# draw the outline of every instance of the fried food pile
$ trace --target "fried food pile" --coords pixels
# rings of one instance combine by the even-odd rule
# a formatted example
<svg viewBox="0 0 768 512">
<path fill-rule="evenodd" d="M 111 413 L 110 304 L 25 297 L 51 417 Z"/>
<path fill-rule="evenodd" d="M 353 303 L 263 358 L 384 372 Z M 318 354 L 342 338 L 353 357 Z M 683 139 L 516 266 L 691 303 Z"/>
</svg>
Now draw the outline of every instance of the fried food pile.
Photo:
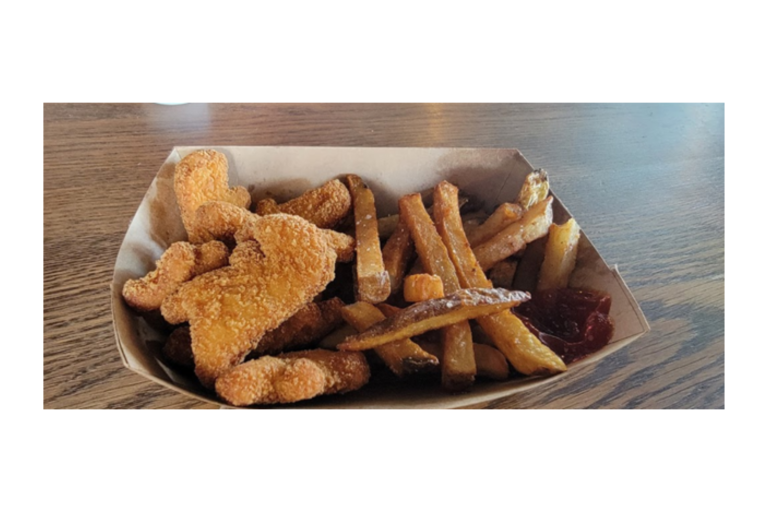
<svg viewBox="0 0 768 512">
<path fill-rule="evenodd" d="M 162 350 L 164 360 L 178 368 L 192 370 L 202 385 L 233 406 L 294 403 L 323 395 L 352 392 L 368 384 L 373 377 L 383 374 L 407 382 L 415 376 L 441 382 L 446 392 L 466 391 L 476 379 L 504 380 L 523 375 L 550 375 L 567 370 L 562 358 L 538 338 L 514 310 L 539 290 L 566 287 L 575 264 L 580 230 L 573 220 L 562 226 L 553 225 L 547 174 L 540 170 L 528 177 L 516 202 L 502 204 L 490 216 L 479 210 L 460 211 L 467 201 L 451 183 L 441 181 L 433 191 L 433 204 L 428 210 L 421 195 L 412 193 L 399 199 L 399 215 L 379 217 L 373 193 L 358 175 L 341 176 L 282 204 L 270 199 L 259 201 L 251 212 L 251 196 L 244 187 L 229 187 L 227 158 L 215 150 L 202 150 L 186 155 L 175 168 L 174 189 L 188 240 L 172 243 L 147 275 L 126 281 L 122 293 L 127 304 L 141 314 L 159 311 L 166 323 L 176 326 Z M 511 289 L 527 245 L 539 240 L 547 246 L 539 253 L 536 286 Z"/>
</svg>

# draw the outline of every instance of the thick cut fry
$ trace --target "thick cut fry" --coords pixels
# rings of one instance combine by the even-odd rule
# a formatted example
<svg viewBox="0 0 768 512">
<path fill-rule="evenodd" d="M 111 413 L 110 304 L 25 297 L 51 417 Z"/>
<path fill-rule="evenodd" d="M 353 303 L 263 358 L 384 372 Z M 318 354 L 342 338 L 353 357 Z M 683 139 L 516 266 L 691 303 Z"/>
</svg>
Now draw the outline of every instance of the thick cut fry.
<svg viewBox="0 0 768 512">
<path fill-rule="evenodd" d="M 477 376 L 495 380 L 506 380 L 509 376 L 509 365 L 504 355 L 494 347 L 487 345 L 477 343 L 473 343 L 473 349 L 475 356 L 477 371 Z M 440 350 L 439 343 L 434 340 L 423 340 L 418 343 L 426 352 L 439 356 Z"/>
<path fill-rule="evenodd" d="M 517 202 L 524 210 L 527 210 L 537 203 L 542 201 L 547 197 L 549 190 L 548 176 L 545 170 L 539 169 L 528 174 L 518 195 Z"/>
<path fill-rule="evenodd" d="M 498 263 L 491 268 L 488 274 L 488 277 L 495 288 L 502 288 L 513 289 L 512 285 L 514 277 L 518 264 L 517 260 L 507 259 Z"/>
<path fill-rule="evenodd" d="M 513 281 L 512 288 L 525 291 L 532 292 L 536 289 L 539 274 L 544 255 L 544 251 L 548 237 L 546 236 L 527 244 L 520 257 Z"/>
<path fill-rule="evenodd" d="M 195 210 L 205 202 L 215 200 L 227 202 L 247 209 L 251 203 L 250 193 L 244 187 L 238 186 L 230 189 L 228 185 L 228 162 L 223 154 L 213 150 L 200 150 L 192 153 L 183 158 L 176 166 L 174 176 L 174 189 L 181 214 L 182 220 L 190 242 L 197 243 L 205 241 L 198 232 L 195 222 Z"/>
<path fill-rule="evenodd" d="M 339 180 L 331 180 L 319 187 L 308 191 L 296 198 L 282 204 L 277 204 L 273 199 L 266 199 L 257 203 L 257 214 L 266 215 L 277 213 L 285 213 L 299 216 L 311 222 L 321 228 L 333 228 L 349 214 L 351 207 L 351 200 L 350 193 L 346 186 Z"/>
<path fill-rule="evenodd" d="M 176 242 L 171 244 L 156 263 L 156 269 L 141 278 L 128 280 L 124 285 L 122 293 L 127 304 L 138 311 L 150 311 L 159 309 L 164 299 L 173 293 L 185 282 L 196 276 L 226 265 L 228 261 L 229 252 L 227 248 L 222 242 L 213 241 L 200 245 L 194 245 L 187 242 Z"/>
<path fill-rule="evenodd" d="M 531 333 L 518 318 L 509 311 L 503 311 L 499 313 L 478 318 L 478 322 L 497 347 L 505 356 L 516 370 L 526 375 L 535 374 L 563 372 L 566 368 L 562 360 Z M 436 187 L 435 200 L 435 214 L 437 226 L 453 260 L 462 285 L 469 287 L 490 288 L 492 283 L 487 279 L 479 265 L 462 229 L 460 216 L 456 205 L 457 189 L 449 183 L 443 181 Z"/>
<path fill-rule="evenodd" d="M 345 304 L 338 298 L 333 298 L 326 301 L 309 303 L 275 329 L 266 333 L 259 341 L 255 349 L 249 354 L 249 358 L 258 357 L 264 355 L 274 355 L 293 350 L 309 348 L 313 343 L 318 341 L 340 326 L 343 321 L 341 311 Z"/>
<path fill-rule="evenodd" d="M 414 250 L 413 242 L 407 225 L 404 221 L 400 221 L 382 249 L 382 256 L 385 269 L 389 277 L 390 283 L 390 293 L 395 294 L 401 289 L 408 265 L 413 256 Z"/>
<path fill-rule="evenodd" d="M 353 335 L 358 332 L 354 327 L 348 324 L 345 324 L 325 337 L 318 343 L 318 348 L 331 349 L 336 349 L 338 345 L 342 343 L 347 337 Z"/>
<path fill-rule="evenodd" d="M 377 220 L 377 225 L 379 233 L 380 238 L 387 239 L 393 235 L 397 227 L 400 222 L 400 218 L 399 214 L 387 215 L 389 216 L 382 217 Z"/>
<path fill-rule="evenodd" d="M 358 389 L 367 383 L 370 377 L 370 369 L 363 354 L 343 353 L 318 349 L 281 354 L 277 356 L 266 356 L 243 363 L 229 370 L 216 380 L 215 388 L 218 395 L 231 405 L 240 406 L 259 404 L 291 403 L 321 395 L 344 393 Z"/>
<path fill-rule="evenodd" d="M 552 224 L 549 229 L 549 235 L 544 254 L 544 259 L 541 267 L 537 289 L 539 291 L 555 288 L 566 288 L 571 274 L 575 267 L 580 235 L 580 229 L 574 218 L 570 218 L 563 226 Z"/>
<path fill-rule="evenodd" d="M 394 233 L 397 226 L 400 222 L 400 214 L 394 214 L 379 218 L 377 223 L 378 225 L 380 239 L 387 239 Z M 465 197 L 459 197 L 459 204 L 460 208 L 470 200 Z M 470 219 L 474 218 L 474 215 L 482 215 L 482 212 L 474 212 L 467 217 Z M 432 207 L 427 209 L 431 216 Z"/>
<path fill-rule="evenodd" d="M 497 263 L 514 254 L 531 242 L 546 235 L 552 222 L 552 210 L 551 206 L 552 198 L 550 197 L 534 205 L 521 219 L 513 223 L 485 242 L 473 248 L 477 260 L 482 270 L 487 270 Z"/>
<path fill-rule="evenodd" d="M 350 350 L 354 351 L 365 350 L 472 319 L 510 309 L 529 299 L 530 295 L 524 292 L 490 288 L 492 289 L 463 289 L 442 299 L 435 299 L 417 303 L 378 323 L 362 333 L 348 337 L 338 348 L 342 350 Z"/>
<path fill-rule="evenodd" d="M 401 340 L 374 348 L 375 352 L 392 372 L 399 377 L 429 368 L 437 367 L 438 359 L 423 350 L 409 338 Z M 365 302 L 358 302 L 343 308 L 341 313 L 345 321 L 354 327 L 358 332 L 362 332 L 379 322 L 385 320 L 386 315 L 375 306 Z"/>
<path fill-rule="evenodd" d="M 490 215 L 486 221 L 472 231 L 467 237 L 471 246 L 475 246 L 486 241 L 498 233 L 507 226 L 520 219 L 524 212 L 523 208 L 519 205 L 514 203 L 503 203 Z"/>
<path fill-rule="evenodd" d="M 390 296 L 390 280 L 384 266 L 378 231 L 375 205 L 373 193 L 357 175 L 348 175 L 347 180 L 352 197 L 355 222 L 356 244 L 356 273 L 357 295 L 358 300 L 374 304 L 385 301 Z"/>
<path fill-rule="evenodd" d="M 405 280 L 403 292 L 404 298 L 407 302 L 416 302 L 433 299 L 438 299 L 444 297 L 444 290 L 442 280 L 437 276 L 429 274 L 415 274 L 407 277 Z"/>
<path fill-rule="evenodd" d="M 421 262 L 428 273 L 439 277 L 442 281 L 445 294 L 457 293 L 461 288 L 456 272 L 445 247 L 427 211 L 419 194 L 410 194 L 401 198 L 399 202 L 400 214 L 408 226 Z M 468 322 L 459 322 L 455 325 L 449 325 L 440 333 L 443 341 L 442 370 L 442 382 L 444 389 L 457 390 L 468 387 L 474 380 L 476 369 L 472 347 L 471 329 Z"/>
</svg>

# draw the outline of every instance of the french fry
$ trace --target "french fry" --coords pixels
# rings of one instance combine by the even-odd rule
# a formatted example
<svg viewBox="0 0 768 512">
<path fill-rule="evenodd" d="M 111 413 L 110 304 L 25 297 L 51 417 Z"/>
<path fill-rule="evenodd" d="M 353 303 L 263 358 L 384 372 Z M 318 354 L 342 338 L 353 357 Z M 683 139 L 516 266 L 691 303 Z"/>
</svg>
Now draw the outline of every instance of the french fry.
<svg viewBox="0 0 768 512">
<path fill-rule="evenodd" d="M 382 256 L 384 267 L 389 277 L 391 295 L 399 292 L 403 284 L 403 280 L 406 273 L 407 267 L 414 254 L 414 245 L 409 232 L 407 225 L 404 221 L 399 221 L 394 232 L 387 240 L 382 249 Z"/>
<path fill-rule="evenodd" d="M 434 299 L 417 303 L 378 323 L 361 333 L 349 337 L 336 348 L 340 350 L 360 351 L 373 348 L 472 319 L 510 309 L 529 299 L 530 295 L 524 292 L 496 289 L 469 288 L 460 290 L 441 299 Z"/>
<path fill-rule="evenodd" d="M 318 348 L 331 349 L 335 349 L 349 336 L 356 334 L 358 331 L 352 326 L 348 324 L 344 324 L 338 329 L 325 336 L 318 344 Z"/>
<path fill-rule="evenodd" d="M 558 373 L 565 370 L 566 366 L 559 357 L 534 336 L 516 316 L 506 310 L 489 316 L 482 316 L 476 320 L 516 370 L 526 375 Z M 492 286 L 478 263 L 462 229 L 461 220 L 456 203 L 457 191 L 456 187 L 445 181 L 435 187 L 435 217 L 438 230 L 453 261 L 462 286 L 483 289 Z"/>
<path fill-rule="evenodd" d="M 264 355 L 275 355 L 285 351 L 310 348 L 313 343 L 321 339 L 340 326 L 343 321 L 342 315 L 343 301 L 335 297 L 326 301 L 309 303 L 275 329 L 266 333 L 258 342 L 255 349 L 250 353 L 248 357 L 258 357 Z"/>
<path fill-rule="evenodd" d="M 518 264 L 517 260 L 510 259 L 508 258 L 496 264 L 489 270 L 488 277 L 494 287 L 512 289 L 512 285 Z"/>
<path fill-rule="evenodd" d="M 358 300 L 374 304 L 385 301 L 390 296 L 390 283 L 389 276 L 384 266 L 379 237 L 374 198 L 372 191 L 365 185 L 360 177 L 355 175 L 348 175 L 346 178 L 352 198 L 355 222 L 356 244 L 356 273 L 357 295 Z"/>
<path fill-rule="evenodd" d="M 299 216 L 313 223 L 321 228 L 333 228 L 349 214 L 351 207 L 351 200 L 350 193 L 346 186 L 339 180 L 330 180 L 321 186 L 306 192 L 298 197 L 279 205 L 272 199 L 267 199 L 257 202 L 256 213 L 260 215 L 266 215 L 280 212 Z"/>
<path fill-rule="evenodd" d="M 375 352 L 395 375 L 401 377 L 409 373 L 417 372 L 431 367 L 435 368 L 440 363 L 436 357 L 426 352 L 409 338 L 373 348 Z M 341 312 L 344 320 L 355 328 L 358 332 L 362 332 L 379 322 L 385 320 L 386 316 L 382 310 L 377 309 L 377 307 L 365 302 L 358 302 L 344 307 Z"/>
<path fill-rule="evenodd" d="M 399 214 L 387 215 L 389 216 L 382 217 L 377 220 L 377 225 L 379 233 L 380 238 L 387 239 L 393 235 L 400 221 L 400 217 Z"/>
<path fill-rule="evenodd" d="M 546 236 L 529 243 L 525 248 L 519 260 L 513 281 L 512 289 L 514 289 L 532 292 L 536 289 L 540 268 L 543 261 L 544 251 L 548 237 Z"/>
<path fill-rule="evenodd" d="M 509 365 L 504 355 L 498 350 L 492 346 L 477 343 L 473 343 L 473 349 L 475 356 L 478 377 L 483 377 L 495 380 L 506 380 L 509 376 Z M 424 340 L 417 343 L 427 352 L 434 355 L 439 356 L 440 350 L 439 343 L 433 340 Z"/>
<path fill-rule="evenodd" d="M 571 274 L 575 267 L 580 235 L 580 229 L 574 218 L 572 218 L 562 225 L 552 224 L 549 229 L 549 235 L 544 254 L 544 259 L 541 267 L 537 289 L 539 291 L 555 288 L 566 288 Z"/>
<path fill-rule="evenodd" d="M 477 260 L 482 270 L 487 270 L 497 263 L 514 254 L 531 242 L 546 235 L 552 222 L 552 210 L 551 206 L 552 198 L 550 197 L 534 205 L 521 219 L 508 226 L 487 241 L 473 248 Z"/>
<path fill-rule="evenodd" d="M 410 302 L 417 302 L 426 300 L 443 298 L 444 294 L 443 283 L 439 276 L 428 274 L 415 274 L 407 277 L 405 280 L 403 291 L 405 301 Z"/>
<path fill-rule="evenodd" d="M 503 203 L 490 215 L 486 221 L 476 228 L 472 230 L 471 234 L 466 234 L 470 244 L 473 247 L 486 241 L 498 233 L 507 226 L 520 219 L 524 212 L 523 208 L 519 205 L 514 203 Z"/>
<path fill-rule="evenodd" d="M 549 190 L 548 176 L 545 170 L 539 169 L 528 174 L 518 195 L 517 202 L 524 210 L 527 210 L 537 203 L 542 201 L 547 197 Z"/>
<path fill-rule="evenodd" d="M 400 221 L 400 214 L 393 214 L 379 218 L 377 222 L 379 231 L 380 238 L 387 239 L 394 233 L 397 226 Z M 460 208 L 469 201 L 467 197 L 459 197 L 459 202 Z M 431 207 L 426 210 L 431 214 L 432 210 Z M 476 215 L 481 215 L 483 212 L 477 212 Z M 475 218 L 472 214 L 469 218 Z"/>
<path fill-rule="evenodd" d="M 442 280 L 445 294 L 456 294 L 461 288 L 456 271 L 445 247 L 425 207 L 419 194 L 411 194 L 402 197 L 399 202 L 400 213 L 408 226 L 421 262 L 429 274 L 436 275 Z M 468 323 L 458 321 L 448 326 L 440 333 L 443 341 L 442 368 L 441 366 L 443 387 L 449 390 L 457 390 L 465 388 L 472 384 L 476 370 L 472 345 L 471 329 Z"/>
</svg>

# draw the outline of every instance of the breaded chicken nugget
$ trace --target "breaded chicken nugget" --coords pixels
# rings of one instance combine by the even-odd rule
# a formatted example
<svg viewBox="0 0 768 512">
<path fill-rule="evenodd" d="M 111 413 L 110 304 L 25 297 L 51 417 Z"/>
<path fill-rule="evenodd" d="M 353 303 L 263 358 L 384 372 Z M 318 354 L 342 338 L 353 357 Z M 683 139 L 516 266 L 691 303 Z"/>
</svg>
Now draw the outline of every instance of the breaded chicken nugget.
<svg viewBox="0 0 768 512">
<path fill-rule="evenodd" d="M 202 239 L 207 240 L 221 240 L 228 244 L 235 244 L 235 234 L 243 228 L 249 221 L 260 218 L 260 216 L 252 213 L 245 209 L 226 202 L 216 201 L 211 201 L 200 206 L 196 212 L 195 221 Z M 349 235 L 328 229 L 321 229 L 322 234 L 326 237 L 328 242 L 335 251 L 339 262 L 348 262 L 353 259 L 355 248 L 355 239 Z"/>
<path fill-rule="evenodd" d="M 258 346 L 247 356 L 251 358 L 266 355 L 274 355 L 286 351 L 309 347 L 312 343 L 320 340 L 329 334 L 343 323 L 341 311 L 345 304 L 341 299 L 335 297 L 329 300 L 318 302 L 312 302 L 301 308 L 298 312 L 281 324 L 278 328 L 267 333 L 258 341 Z"/>
<path fill-rule="evenodd" d="M 225 155 L 213 150 L 200 150 L 187 155 L 176 165 L 174 177 L 174 188 L 183 223 L 188 235 L 189 241 L 194 243 L 206 241 L 197 228 L 195 222 L 195 211 L 205 202 L 215 200 L 227 202 L 247 209 L 251 203 L 251 198 L 249 193 L 245 188 L 240 186 L 229 188 L 228 183 L 228 165 Z"/>
<path fill-rule="evenodd" d="M 266 199 L 257 203 L 256 212 L 260 215 L 267 215 L 277 213 L 283 213 L 297 215 L 322 228 L 333 228 L 350 213 L 352 202 L 350 193 L 346 186 L 339 180 L 331 180 L 319 187 L 308 191 L 296 198 L 282 204 L 278 204 L 272 199 Z"/>
<path fill-rule="evenodd" d="M 246 362 L 231 369 L 216 380 L 215 389 L 219 396 L 232 405 L 239 406 L 262 404 L 290 403 L 312 398 L 319 395 L 349 392 L 360 388 L 367 383 L 370 377 L 370 369 L 364 355 L 360 353 L 354 353 L 357 357 L 347 357 L 353 353 L 339 352 L 321 349 L 287 353 L 275 357 L 267 356 Z"/>
<path fill-rule="evenodd" d="M 200 245 L 194 245 L 187 242 L 175 242 L 168 248 L 156 263 L 156 269 L 139 279 L 128 280 L 124 285 L 122 293 L 128 305 L 139 311 L 149 311 L 159 309 L 163 300 L 177 289 L 180 285 L 196 276 L 223 266 L 228 262 L 229 251 L 223 242 L 213 241 Z"/>
<path fill-rule="evenodd" d="M 336 254 L 321 231 L 316 226 L 296 216 L 279 214 L 265 217 L 253 217 L 238 233 L 238 244 L 229 259 L 230 266 L 206 273 L 182 285 L 177 291 L 162 302 L 161 312 L 166 320 L 174 325 L 189 320 L 196 374 L 204 386 L 212 387 L 216 378 L 228 369 L 240 363 L 253 346 L 266 332 L 276 328 L 322 291 L 334 277 Z"/>
</svg>

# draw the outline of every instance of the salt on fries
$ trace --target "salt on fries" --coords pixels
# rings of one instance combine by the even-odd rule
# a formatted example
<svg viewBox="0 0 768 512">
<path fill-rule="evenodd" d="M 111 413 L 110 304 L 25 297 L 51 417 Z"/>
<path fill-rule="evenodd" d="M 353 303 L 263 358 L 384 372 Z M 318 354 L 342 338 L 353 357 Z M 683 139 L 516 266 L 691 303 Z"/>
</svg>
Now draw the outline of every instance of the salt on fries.
<svg viewBox="0 0 768 512">
<path fill-rule="evenodd" d="M 529 174 L 515 202 L 499 204 L 490 214 L 479 210 L 460 213 L 466 201 L 454 185 L 443 181 L 434 188 L 432 206 L 427 209 L 420 193 L 401 196 L 397 215 L 378 217 L 373 193 L 360 176 L 349 175 L 332 180 L 283 203 L 263 198 L 249 211 L 250 198 L 243 187 L 228 188 L 226 181 L 227 162 L 223 155 L 208 149 L 192 153 L 176 165 L 175 190 L 190 241 L 173 243 L 148 275 L 127 282 L 123 292 L 127 303 L 142 315 L 159 311 L 168 323 L 177 325 L 162 351 L 166 362 L 195 372 L 201 383 L 231 405 L 291 403 L 327 394 L 352 392 L 368 384 L 373 358 L 406 384 L 414 373 L 436 380 L 438 371 L 443 389 L 452 392 L 466 390 L 477 379 L 507 380 L 511 366 L 522 375 L 554 374 L 566 370 L 564 362 L 511 311 L 539 291 L 565 287 L 576 262 L 580 230 L 573 219 L 560 226 L 552 224 L 552 201 L 547 174 L 543 170 Z M 529 262 L 535 255 L 525 247 L 539 247 L 538 262 Z M 355 297 L 355 302 L 347 305 L 339 296 Z M 477 337 L 474 341 L 470 320 L 476 321 Z M 513 287 L 524 280 L 527 284 L 525 291 Z M 216 184 L 213 190 L 205 191 L 206 183 Z M 440 334 L 439 341 L 429 335 L 432 331 Z"/>
</svg>

